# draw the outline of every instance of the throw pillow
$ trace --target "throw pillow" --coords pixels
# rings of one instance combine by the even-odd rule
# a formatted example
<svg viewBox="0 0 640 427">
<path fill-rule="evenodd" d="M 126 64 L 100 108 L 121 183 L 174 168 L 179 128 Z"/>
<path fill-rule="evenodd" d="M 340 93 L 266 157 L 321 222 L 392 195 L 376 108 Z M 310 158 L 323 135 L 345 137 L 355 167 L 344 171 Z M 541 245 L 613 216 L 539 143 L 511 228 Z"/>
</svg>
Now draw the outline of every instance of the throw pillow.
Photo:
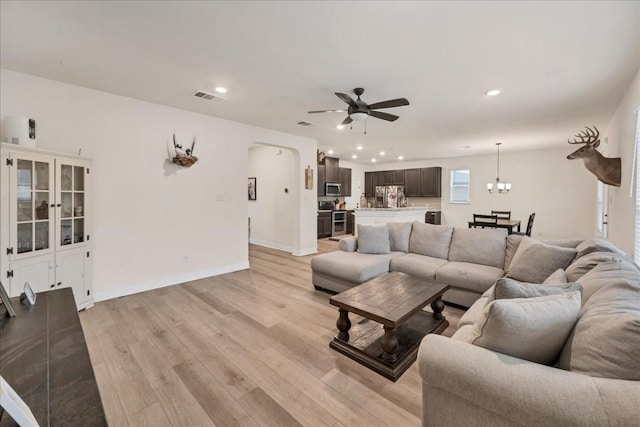
<svg viewBox="0 0 640 427">
<path fill-rule="evenodd" d="M 453 227 L 449 225 L 435 225 L 424 223 L 416 222 L 413 223 L 409 247 L 410 252 L 433 257 L 443 259 L 447 259 L 449 251 L 449 247 L 453 231 Z"/>
<path fill-rule="evenodd" d="M 603 239 L 589 239 L 582 242 L 576 246 L 577 254 L 576 259 L 581 258 L 581 257 L 594 252 L 606 252 L 615 253 L 625 256 L 624 252 L 607 240 Z"/>
<path fill-rule="evenodd" d="M 505 262 L 505 254 L 507 243 L 507 233 L 506 229 L 491 229 L 461 228 L 459 227 L 454 230 L 449 253 L 449 261 L 456 262 L 464 262 L 494 267 L 503 270 Z"/>
<path fill-rule="evenodd" d="M 567 283 L 568 283 L 567 277 L 565 272 L 562 268 L 558 269 L 550 275 L 544 280 L 543 284 L 546 285 L 553 285 L 551 286 L 559 285 L 563 285 Z"/>
<path fill-rule="evenodd" d="M 510 265 L 507 276 L 524 282 L 535 283 L 542 283 L 552 273 L 560 268 L 564 269 L 569 265 L 576 255 L 576 250 L 571 248 L 565 248 L 549 245 L 528 237 L 524 235 Z"/>
<path fill-rule="evenodd" d="M 514 254 L 515 254 L 522 239 L 523 235 L 512 234 L 507 236 L 505 257 L 504 270 L 508 271 L 510 265 L 513 259 Z"/>
<path fill-rule="evenodd" d="M 412 228 L 412 223 L 408 222 L 401 222 L 397 223 L 386 223 L 389 231 L 390 245 L 390 251 L 399 251 L 407 253 L 409 252 L 409 244 Z"/>
<path fill-rule="evenodd" d="M 386 224 L 378 225 L 367 225 L 357 224 L 358 236 L 358 252 L 368 254 L 386 254 L 390 253 L 390 245 L 388 228 Z"/>
<path fill-rule="evenodd" d="M 615 279 L 611 279 L 609 284 L 599 289 L 588 299 L 580 313 L 580 317 L 576 324 L 561 353 L 558 367 L 594 377 L 640 381 L 640 273 L 628 271 Z"/>
<path fill-rule="evenodd" d="M 538 284 L 525 283 L 506 278 L 498 280 L 495 285 L 493 299 L 497 300 L 502 299 L 529 298 L 560 294 L 567 292 L 578 291 L 582 294 L 582 286 L 577 283 L 570 283 L 560 286 L 550 286 Z"/>
<path fill-rule="evenodd" d="M 577 281 L 584 275 L 599 264 L 607 262 L 619 262 L 630 261 L 626 256 L 618 253 L 610 252 L 592 252 L 577 259 L 569 266 L 566 269 L 567 277 L 569 281 Z"/>
<path fill-rule="evenodd" d="M 474 329 L 468 342 L 487 349 L 542 364 L 551 365 L 557 358 L 578 317 L 581 301 L 580 292 L 575 291 L 560 294 L 529 298 L 501 299 L 490 302 L 484 309 L 479 319 L 474 325 Z"/>
</svg>

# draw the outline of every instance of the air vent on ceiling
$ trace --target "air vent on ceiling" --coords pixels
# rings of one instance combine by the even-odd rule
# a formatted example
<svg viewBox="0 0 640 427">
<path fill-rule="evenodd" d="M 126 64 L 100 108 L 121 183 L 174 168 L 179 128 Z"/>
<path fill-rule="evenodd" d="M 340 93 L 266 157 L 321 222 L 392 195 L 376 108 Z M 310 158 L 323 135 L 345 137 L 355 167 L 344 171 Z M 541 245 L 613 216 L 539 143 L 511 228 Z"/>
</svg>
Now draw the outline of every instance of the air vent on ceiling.
<svg viewBox="0 0 640 427">
<path fill-rule="evenodd" d="M 224 101 L 225 99 L 217 95 L 216 95 L 206 92 L 198 90 L 193 95 L 196 97 L 206 100 L 219 103 Z"/>
<path fill-rule="evenodd" d="M 304 126 L 313 126 L 315 125 L 309 122 L 303 121 L 301 121 L 296 123 L 299 125 Z"/>
</svg>

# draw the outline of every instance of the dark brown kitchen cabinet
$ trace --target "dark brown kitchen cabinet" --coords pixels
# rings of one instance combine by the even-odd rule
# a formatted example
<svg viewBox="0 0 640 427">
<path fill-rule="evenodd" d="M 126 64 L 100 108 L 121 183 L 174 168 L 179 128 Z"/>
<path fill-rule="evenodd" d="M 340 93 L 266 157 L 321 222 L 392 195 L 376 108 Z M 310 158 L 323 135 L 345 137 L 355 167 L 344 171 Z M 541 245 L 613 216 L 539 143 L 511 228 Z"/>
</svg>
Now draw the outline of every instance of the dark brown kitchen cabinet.
<svg viewBox="0 0 640 427">
<path fill-rule="evenodd" d="M 393 185 L 404 185 L 405 183 L 405 171 L 406 170 L 402 169 L 400 170 L 396 170 L 392 171 L 393 173 Z"/>
<path fill-rule="evenodd" d="M 422 188 L 421 169 L 405 169 L 405 196 L 410 197 L 422 197 Z"/>
<path fill-rule="evenodd" d="M 377 181 L 380 183 L 377 185 L 393 185 L 394 176 L 394 172 L 392 171 L 383 171 L 379 172 L 380 176 L 381 176 L 381 180 Z"/>
<path fill-rule="evenodd" d="M 377 172 L 365 172 L 365 197 L 375 197 L 375 188 L 377 184 Z"/>
<path fill-rule="evenodd" d="M 427 223 L 437 225 L 441 225 L 441 212 L 439 211 L 427 211 L 425 214 L 425 223 Z"/>
<path fill-rule="evenodd" d="M 351 182 L 352 170 L 348 168 L 339 168 L 340 173 L 341 195 L 350 197 L 352 195 Z"/>
<path fill-rule="evenodd" d="M 318 164 L 317 167 L 317 195 L 320 196 L 324 196 L 325 194 L 325 185 L 326 181 L 325 176 L 325 165 Z"/>
<path fill-rule="evenodd" d="M 317 232 L 318 238 L 329 237 L 332 235 L 332 212 L 318 212 L 317 223 Z"/>
<path fill-rule="evenodd" d="M 421 193 L 422 197 L 441 197 L 441 167 L 432 167 L 428 168 L 421 168 Z"/>
<path fill-rule="evenodd" d="M 325 181 L 328 183 L 339 183 L 340 181 L 339 159 L 330 157 L 325 157 Z"/>
</svg>

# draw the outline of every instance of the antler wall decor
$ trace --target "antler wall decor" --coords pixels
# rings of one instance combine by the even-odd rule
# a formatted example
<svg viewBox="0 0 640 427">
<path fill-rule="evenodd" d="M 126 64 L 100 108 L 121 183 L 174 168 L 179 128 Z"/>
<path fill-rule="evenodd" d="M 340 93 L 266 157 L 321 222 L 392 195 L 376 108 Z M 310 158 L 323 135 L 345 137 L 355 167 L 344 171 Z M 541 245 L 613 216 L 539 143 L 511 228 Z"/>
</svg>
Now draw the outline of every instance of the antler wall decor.
<svg viewBox="0 0 640 427">
<path fill-rule="evenodd" d="M 172 162 L 181 166 L 189 167 L 199 160 L 196 156 L 193 156 L 193 153 L 196 141 L 196 137 L 194 137 L 191 147 L 184 150 L 182 149 L 182 145 L 177 144 L 176 139 L 175 132 L 173 135 L 173 143 L 175 155 L 171 158 Z"/>
<path fill-rule="evenodd" d="M 600 145 L 599 132 L 594 125 L 595 131 L 586 126 L 586 131 L 582 131 L 574 136 L 573 142 L 568 140 L 568 144 L 584 144 L 582 147 L 567 156 L 568 160 L 577 159 L 582 159 L 586 168 L 598 178 L 602 182 L 609 185 L 620 187 L 621 183 L 621 157 L 611 158 L 605 157 L 595 149 Z"/>
</svg>

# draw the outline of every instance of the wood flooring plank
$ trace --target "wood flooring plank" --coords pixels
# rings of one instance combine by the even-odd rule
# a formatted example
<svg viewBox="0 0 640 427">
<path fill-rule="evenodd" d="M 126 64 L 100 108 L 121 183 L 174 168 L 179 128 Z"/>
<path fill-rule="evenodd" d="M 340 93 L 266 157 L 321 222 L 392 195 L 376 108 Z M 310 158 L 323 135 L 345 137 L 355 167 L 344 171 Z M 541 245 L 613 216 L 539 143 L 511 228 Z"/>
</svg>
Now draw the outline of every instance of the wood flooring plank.
<svg viewBox="0 0 640 427">
<path fill-rule="evenodd" d="M 290 427 L 302 427 L 302 425 L 289 414 L 285 409 L 272 399 L 269 395 L 259 388 L 255 389 L 241 397 L 238 401 L 243 408 L 247 411 L 260 426 L 269 427 L 269 426 Z"/>
<path fill-rule="evenodd" d="M 161 404 L 156 403 L 128 417 L 129 425 L 133 427 L 174 427 L 165 414 Z"/>
</svg>

